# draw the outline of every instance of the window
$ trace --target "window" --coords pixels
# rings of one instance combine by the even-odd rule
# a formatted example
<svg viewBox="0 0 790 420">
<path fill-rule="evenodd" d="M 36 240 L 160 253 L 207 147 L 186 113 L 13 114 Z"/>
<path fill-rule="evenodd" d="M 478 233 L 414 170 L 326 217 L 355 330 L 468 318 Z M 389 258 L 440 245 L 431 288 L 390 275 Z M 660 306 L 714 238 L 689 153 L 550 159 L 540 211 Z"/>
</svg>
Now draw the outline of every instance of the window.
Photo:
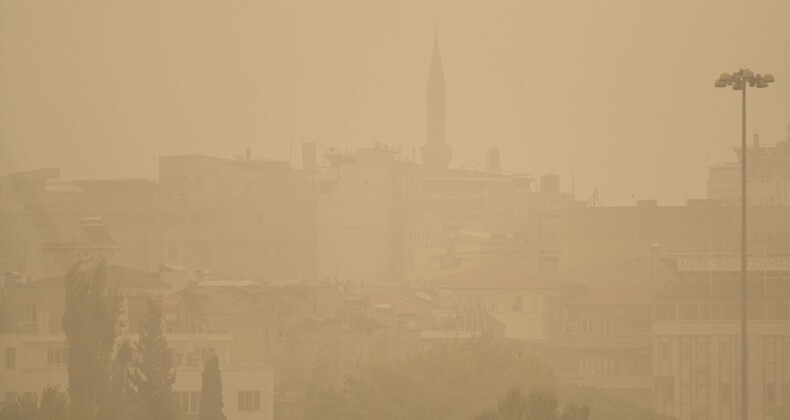
<svg viewBox="0 0 790 420">
<path fill-rule="evenodd" d="M 679 318 L 683 320 L 693 320 L 698 319 L 698 305 L 695 303 L 688 304 L 679 304 Z"/>
<path fill-rule="evenodd" d="M 180 413 L 184 414 L 187 418 L 196 416 L 199 412 L 200 402 L 200 392 L 176 392 L 176 397 Z"/>
<path fill-rule="evenodd" d="M 703 303 L 700 308 L 700 318 L 704 320 L 712 320 L 721 319 L 721 306 L 717 303 Z"/>
<path fill-rule="evenodd" d="M 580 322 L 579 330 L 581 334 L 591 333 L 592 331 L 592 321 L 588 319 L 581 319 Z"/>
<path fill-rule="evenodd" d="M 740 319 L 741 312 L 739 304 L 727 303 L 723 305 L 722 318 L 726 320 L 733 320 Z"/>
<path fill-rule="evenodd" d="M 67 349 L 60 347 L 54 348 L 48 348 L 47 353 L 47 367 L 59 367 L 67 365 Z"/>
<path fill-rule="evenodd" d="M 662 362 L 666 362 L 670 360 L 670 347 L 669 343 L 665 342 L 660 344 L 660 359 Z"/>
<path fill-rule="evenodd" d="M 764 342 L 765 362 L 767 363 L 772 363 L 776 361 L 776 349 L 775 340 L 769 336 L 767 339 L 766 337 Z"/>
<path fill-rule="evenodd" d="M 765 400 L 768 405 L 772 405 L 776 404 L 776 385 L 773 383 L 767 383 L 765 386 Z"/>
<path fill-rule="evenodd" d="M 38 321 L 38 310 L 37 305 L 33 304 L 28 304 L 30 305 L 25 305 L 25 323 L 36 324 Z"/>
<path fill-rule="evenodd" d="M 732 388 L 730 383 L 722 383 L 720 386 L 720 401 L 724 403 L 727 403 L 731 402 L 732 398 Z"/>
<path fill-rule="evenodd" d="M 766 308 L 764 302 L 752 302 L 747 305 L 748 313 L 748 318 L 754 320 L 765 320 L 765 310 Z"/>
<path fill-rule="evenodd" d="M 238 391 L 238 411 L 260 411 L 260 391 Z"/>
<path fill-rule="evenodd" d="M 5 361 L 4 365 L 6 370 L 14 370 L 16 367 L 16 349 L 12 347 L 5 348 L 5 356 L 4 361 Z"/>
<path fill-rule="evenodd" d="M 680 394 L 681 402 L 685 404 L 689 404 L 691 402 L 692 398 L 692 388 L 691 383 L 687 382 L 685 382 L 681 384 L 680 389 Z"/>
<path fill-rule="evenodd" d="M 675 319 L 675 306 L 672 304 L 657 304 L 655 308 L 655 319 L 660 320 L 668 320 Z"/>
<path fill-rule="evenodd" d="M 697 351 L 696 355 L 698 360 L 703 362 L 707 360 L 708 356 L 709 346 L 708 348 L 708 343 L 706 338 L 698 338 L 697 345 Z"/>
<path fill-rule="evenodd" d="M 672 403 L 674 400 L 674 377 L 657 377 L 656 379 L 657 383 L 656 383 L 658 391 L 663 395 L 663 399 L 665 402 Z"/>
<path fill-rule="evenodd" d="M 614 358 L 606 357 L 583 356 L 579 358 L 579 374 L 588 376 L 599 375 L 609 375 L 614 373 L 616 369 Z"/>
<path fill-rule="evenodd" d="M 685 341 L 681 343 L 681 361 L 684 362 L 690 362 L 691 360 L 692 348 L 691 342 L 687 341 Z"/>
<path fill-rule="evenodd" d="M 732 348 L 730 342 L 722 342 L 720 346 L 720 355 L 719 359 L 722 364 L 727 364 L 731 363 L 732 357 Z"/>
<path fill-rule="evenodd" d="M 523 300 L 522 296 L 520 295 L 516 297 L 515 298 L 512 305 L 512 311 L 515 312 L 519 312 L 522 310 Z"/>
<path fill-rule="evenodd" d="M 768 319 L 777 320 L 786 320 L 790 319 L 790 311 L 787 303 L 770 303 L 768 307 Z"/>
</svg>

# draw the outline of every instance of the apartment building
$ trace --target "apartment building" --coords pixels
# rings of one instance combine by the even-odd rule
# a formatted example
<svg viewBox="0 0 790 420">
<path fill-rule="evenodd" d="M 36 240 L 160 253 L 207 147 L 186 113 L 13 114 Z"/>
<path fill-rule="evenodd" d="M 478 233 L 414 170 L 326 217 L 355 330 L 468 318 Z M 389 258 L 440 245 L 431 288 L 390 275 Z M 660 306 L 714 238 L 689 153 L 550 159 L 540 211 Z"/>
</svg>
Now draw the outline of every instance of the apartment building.
<svg viewBox="0 0 790 420">
<path fill-rule="evenodd" d="M 654 309 L 653 342 L 654 408 L 661 413 L 681 419 L 740 419 L 741 385 L 741 356 L 740 257 L 735 254 L 679 254 L 664 256 L 663 261 L 668 270 L 667 285 L 657 292 Z M 773 407 L 790 404 L 790 257 L 786 254 L 750 255 L 748 262 L 748 308 L 749 330 L 748 353 L 749 419 L 769 419 L 768 412 Z"/>
</svg>

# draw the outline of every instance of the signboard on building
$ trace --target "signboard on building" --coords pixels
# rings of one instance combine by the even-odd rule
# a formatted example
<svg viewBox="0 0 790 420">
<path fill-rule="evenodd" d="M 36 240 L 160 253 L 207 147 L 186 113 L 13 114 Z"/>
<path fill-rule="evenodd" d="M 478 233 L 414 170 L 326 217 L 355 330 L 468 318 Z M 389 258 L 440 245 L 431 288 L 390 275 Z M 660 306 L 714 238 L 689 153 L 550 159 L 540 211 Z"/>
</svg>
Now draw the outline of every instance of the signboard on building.
<svg viewBox="0 0 790 420">
<path fill-rule="evenodd" d="M 684 256 L 678 258 L 678 270 L 683 271 L 741 271 L 741 262 L 739 256 Z M 748 271 L 790 271 L 790 256 L 754 256 L 748 258 Z"/>
</svg>

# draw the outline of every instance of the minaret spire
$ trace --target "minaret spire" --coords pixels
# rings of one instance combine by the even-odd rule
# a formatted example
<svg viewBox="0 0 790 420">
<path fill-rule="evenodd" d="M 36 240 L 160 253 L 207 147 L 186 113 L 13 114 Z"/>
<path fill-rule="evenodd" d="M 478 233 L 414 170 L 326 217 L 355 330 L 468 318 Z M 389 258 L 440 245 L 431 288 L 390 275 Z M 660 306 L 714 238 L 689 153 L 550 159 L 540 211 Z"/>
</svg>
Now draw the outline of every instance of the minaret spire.
<svg viewBox="0 0 790 420">
<path fill-rule="evenodd" d="M 438 41 L 438 25 L 435 25 L 435 36 L 426 91 L 426 105 L 427 110 L 426 119 L 426 128 L 427 142 L 421 149 L 421 154 L 424 165 L 446 168 L 451 160 L 452 148 L 446 144 L 445 129 L 446 118 L 445 114 L 446 92 L 443 67 L 440 48 Z"/>
</svg>

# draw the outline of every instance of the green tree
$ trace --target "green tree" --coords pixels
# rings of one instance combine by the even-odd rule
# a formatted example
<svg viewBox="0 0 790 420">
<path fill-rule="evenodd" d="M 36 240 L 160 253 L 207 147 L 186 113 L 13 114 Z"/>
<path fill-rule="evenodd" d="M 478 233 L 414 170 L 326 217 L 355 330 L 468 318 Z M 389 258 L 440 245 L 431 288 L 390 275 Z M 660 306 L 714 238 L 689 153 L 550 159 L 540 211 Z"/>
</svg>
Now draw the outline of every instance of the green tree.
<svg viewBox="0 0 790 420">
<path fill-rule="evenodd" d="M 497 406 L 498 409 L 495 413 L 499 416 L 496 418 L 503 420 L 528 420 L 532 418 L 530 415 L 531 411 L 530 404 L 530 400 L 524 397 L 519 389 L 512 389 L 504 399 L 499 402 Z"/>
<path fill-rule="evenodd" d="M 536 389 L 531 392 L 528 398 L 528 404 L 531 417 L 532 420 L 556 420 L 558 417 L 558 403 L 556 393 L 553 391 L 545 389 Z"/>
<path fill-rule="evenodd" d="M 202 383 L 199 415 L 197 420 L 226 420 L 223 410 L 224 405 L 223 401 L 221 373 L 219 369 L 219 360 L 216 355 L 212 355 L 205 363 L 202 375 Z"/>
<path fill-rule="evenodd" d="M 139 418 L 147 420 L 173 420 L 177 418 L 177 411 L 173 389 L 175 374 L 172 367 L 171 355 L 163 329 L 161 306 L 157 302 L 150 300 L 145 318 L 140 327 L 137 349 L 139 357 L 135 364 L 136 369 L 133 381 L 137 391 L 139 406 Z"/>
<path fill-rule="evenodd" d="M 580 406 L 574 403 L 570 403 L 566 405 L 561 416 L 560 415 L 560 420 L 587 420 L 589 417 L 591 412 L 589 406 Z"/>
<path fill-rule="evenodd" d="M 0 420 L 61 420 L 67 417 L 66 408 L 66 395 L 55 386 L 48 386 L 43 391 L 40 403 L 34 398 L 24 398 L 5 405 L 0 410 Z"/>
<path fill-rule="evenodd" d="M 558 405 L 555 391 L 540 388 L 532 391 L 528 397 L 523 395 L 519 389 L 511 389 L 506 397 L 499 401 L 496 409 L 487 411 L 477 416 L 474 420 L 553 420 L 557 419 L 564 420 L 587 420 L 590 413 L 589 407 L 572 404 L 568 404 L 559 416 L 558 411 Z"/>
<path fill-rule="evenodd" d="M 65 293 L 65 310 L 63 318 L 63 328 L 69 350 L 68 359 L 69 394 L 72 411 L 78 413 L 85 420 L 96 418 L 106 418 L 105 414 L 112 411 L 111 407 L 107 407 L 107 392 L 109 383 L 111 362 L 119 325 L 120 301 L 117 293 L 108 281 L 105 261 L 101 260 L 94 264 L 82 262 L 75 264 L 66 276 Z"/>
<path fill-rule="evenodd" d="M 670 419 L 654 411 L 639 405 L 632 399 L 598 389 L 583 387 L 573 387 L 563 392 L 565 393 L 564 400 L 569 401 L 568 405 L 573 405 L 581 408 L 582 412 L 575 415 L 583 416 L 582 419 L 599 420 L 621 419 L 632 420 L 666 420 Z"/>
<path fill-rule="evenodd" d="M 67 399 L 65 393 L 60 390 L 58 386 L 49 386 L 43 390 L 41 400 L 39 405 L 36 420 L 61 420 L 66 416 Z"/>
<path fill-rule="evenodd" d="M 325 386 L 308 386 L 305 419 L 330 419 L 427 420 L 468 418 L 469 413 L 478 413 L 491 406 L 510 388 L 535 388 L 539 383 L 550 387 L 553 382 L 551 372 L 520 343 L 498 341 L 488 338 L 474 340 L 434 347 L 408 360 L 376 364 L 366 367 L 347 377 L 345 383 L 333 392 Z M 319 408 L 327 409 L 323 413 Z"/>
<path fill-rule="evenodd" d="M 31 398 L 23 398 L 23 399 L 14 401 L 14 402 L 5 404 L 1 410 L 0 408 L 0 420 L 36 420 L 37 408 L 36 400 Z"/>
<path fill-rule="evenodd" d="M 135 369 L 135 365 L 133 355 L 134 350 L 131 343 L 128 339 L 119 343 L 111 366 L 110 377 L 110 387 L 108 397 L 108 405 L 115 408 L 112 412 L 108 414 L 107 420 L 131 420 L 136 418 L 138 399 L 136 390 L 133 384 Z"/>
</svg>

